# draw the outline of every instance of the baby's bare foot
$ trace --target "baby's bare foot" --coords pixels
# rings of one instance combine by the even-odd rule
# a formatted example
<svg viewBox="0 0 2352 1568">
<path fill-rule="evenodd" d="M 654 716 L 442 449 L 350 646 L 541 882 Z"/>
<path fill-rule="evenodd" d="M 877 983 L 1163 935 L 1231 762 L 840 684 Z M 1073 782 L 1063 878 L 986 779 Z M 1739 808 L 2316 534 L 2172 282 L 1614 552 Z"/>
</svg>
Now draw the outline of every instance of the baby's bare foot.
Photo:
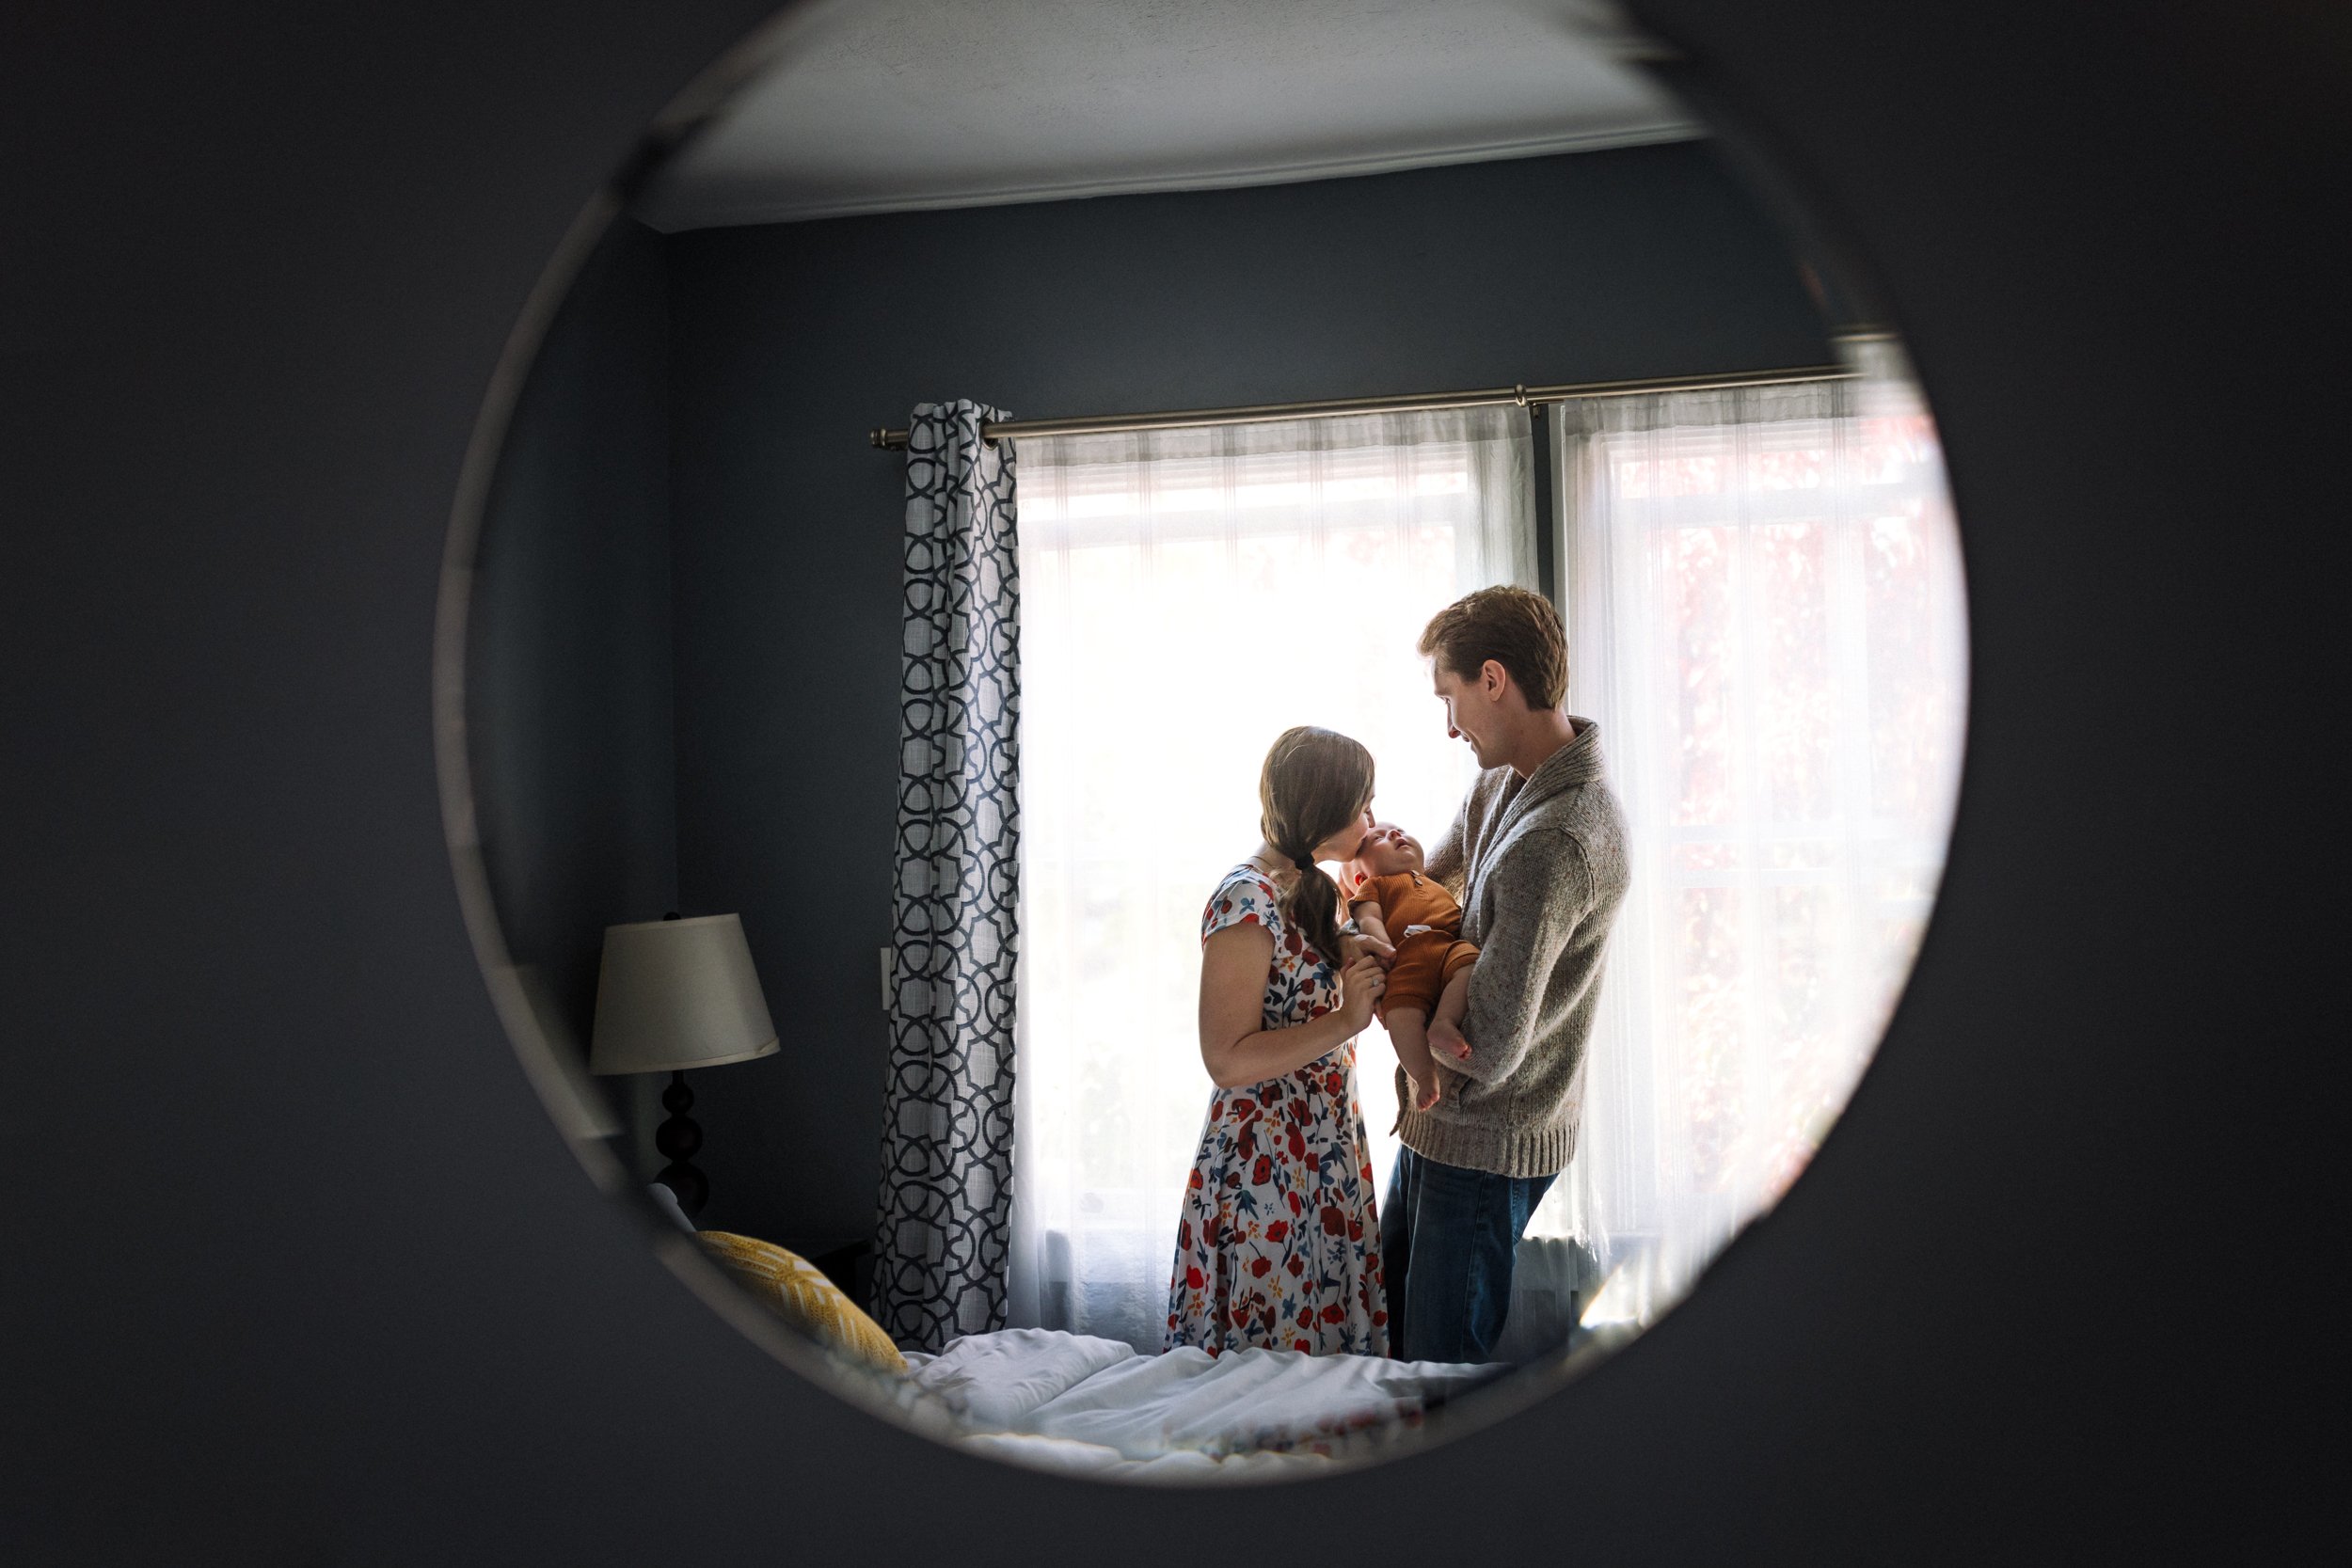
<svg viewBox="0 0 2352 1568">
<path fill-rule="evenodd" d="M 1457 1026 L 1447 1021 L 1438 1020 L 1431 1022 L 1427 1030 L 1427 1040 L 1433 1051 L 1444 1052 L 1455 1059 L 1467 1061 L 1470 1054 L 1470 1046 Z"/>
</svg>

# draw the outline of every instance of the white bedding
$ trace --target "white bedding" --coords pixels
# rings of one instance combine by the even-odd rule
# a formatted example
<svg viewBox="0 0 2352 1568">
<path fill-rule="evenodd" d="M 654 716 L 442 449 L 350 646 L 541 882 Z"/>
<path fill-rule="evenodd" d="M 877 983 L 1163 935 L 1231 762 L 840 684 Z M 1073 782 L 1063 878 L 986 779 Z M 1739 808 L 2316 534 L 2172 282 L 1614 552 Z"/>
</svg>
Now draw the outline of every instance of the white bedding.
<svg viewBox="0 0 2352 1568">
<path fill-rule="evenodd" d="M 1193 1347 L 1144 1356 L 1125 1343 L 1055 1330 L 1015 1329 L 961 1338 L 935 1355 L 909 1354 L 913 1381 L 960 1413 L 966 1446 L 999 1456 L 1065 1470 L 1175 1480 L 1196 1476 L 1285 1475 L 1415 1426 L 1423 1412 L 1509 1370 L 1502 1366 L 1403 1362 L 1378 1357 L 1251 1349 L 1216 1356 Z"/>
</svg>

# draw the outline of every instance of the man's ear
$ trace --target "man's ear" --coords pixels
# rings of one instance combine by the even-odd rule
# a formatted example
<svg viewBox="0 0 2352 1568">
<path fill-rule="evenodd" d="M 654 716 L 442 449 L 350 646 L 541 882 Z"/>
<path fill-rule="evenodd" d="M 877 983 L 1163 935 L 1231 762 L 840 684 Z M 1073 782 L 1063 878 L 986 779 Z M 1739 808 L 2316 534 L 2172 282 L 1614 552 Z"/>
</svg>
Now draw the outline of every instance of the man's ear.
<svg viewBox="0 0 2352 1568">
<path fill-rule="evenodd" d="M 1511 678 L 1507 670 L 1499 660 L 1489 658 L 1481 667 L 1479 684 L 1482 694 L 1491 701 L 1499 701 L 1505 690 L 1509 689 Z"/>
</svg>

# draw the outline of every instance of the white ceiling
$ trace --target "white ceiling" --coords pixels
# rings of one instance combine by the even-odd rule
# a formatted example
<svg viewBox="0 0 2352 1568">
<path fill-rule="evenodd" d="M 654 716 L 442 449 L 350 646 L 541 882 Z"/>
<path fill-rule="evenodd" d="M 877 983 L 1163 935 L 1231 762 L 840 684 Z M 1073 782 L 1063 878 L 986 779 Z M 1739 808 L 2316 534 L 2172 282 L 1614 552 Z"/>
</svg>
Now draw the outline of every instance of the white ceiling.
<svg viewBox="0 0 2352 1568">
<path fill-rule="evenodd" d="M 1605 0 L 842 0 L 822 11 L 776 67 L 743 90 L 641 198 L 636 215 L 663 231 L 891 211 L 1284 182 L 1675 139 L 1701 134 L 1685 111 L 1629 63 L 1651 50 Z"/>
</svg>

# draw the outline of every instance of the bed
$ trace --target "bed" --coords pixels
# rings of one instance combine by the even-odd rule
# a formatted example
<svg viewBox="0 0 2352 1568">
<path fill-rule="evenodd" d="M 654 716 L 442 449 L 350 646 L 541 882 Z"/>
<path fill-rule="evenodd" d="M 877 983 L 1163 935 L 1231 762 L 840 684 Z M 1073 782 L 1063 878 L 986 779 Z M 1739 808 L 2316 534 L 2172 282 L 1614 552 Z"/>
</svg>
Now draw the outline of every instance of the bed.
<svg viewBox="0 0 2352 1568">
<path fill-rule="evenodd" d="M 1025 1328 L 964 1336 L 934 1354 L 907 1354 L 908 1382 L 952 1417 L 952 1430 L 938 1433 L 960 1446 L 1032 1465 L 1118 1478 L 1180 1481 L 1194 1477 L 1284 1476 L 1315 1469 L 1343 1455 L 1353 1457 L 1416 1430 L 1426 1413 L 1509 1370 L 1507 1366 L 1399 1361 L 1381 1357 L 1250 1349 L 1216 1356 L 1191 1346 L 1147 1356 L 1127 1343 L 1058 1330 Z"/>
<path fill-rule="evenodd" d="M 834 1354 L 844 1370 L 917 1431 L 972 1451 L 1061 1472 L 1152 1481 L 1277 1479 L 1315 1470 L 1416 1436 L 1428 1415 L 1526 1362 L 1589 1337 L 1576 1323 L 1581 1264 L 1549 1243 L 1524 1243 L 1513 1298 L 1511 1328 L 1492 1363 L 1411 1362 L 1377 1356 L 1254 1349 L 1214 1355 L 1195 1346 L 1168 1350 L 1057 1327 L 1025 1327 L 965 1335 L 931 1354 L 903 1351 L 809 1260 L 771 1242 L 723 1231 L 696 1231 L 680 1212 L 671 1217 L 758 1301 Z"/>
</svg>

